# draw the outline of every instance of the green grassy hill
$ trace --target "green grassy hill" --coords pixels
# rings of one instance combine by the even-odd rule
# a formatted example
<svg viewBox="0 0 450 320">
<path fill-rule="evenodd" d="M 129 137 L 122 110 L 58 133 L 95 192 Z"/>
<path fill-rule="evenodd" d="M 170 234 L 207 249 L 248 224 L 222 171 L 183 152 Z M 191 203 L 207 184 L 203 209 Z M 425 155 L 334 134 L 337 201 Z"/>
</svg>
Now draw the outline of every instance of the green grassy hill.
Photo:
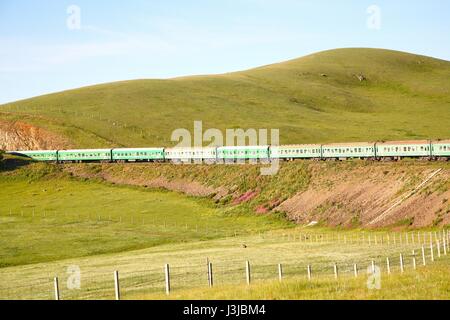
<svg viewBox="0 0 450 320">
<path fill-rule="evenodd" d="M 326 51 L 289 61 L 240 72 L 218 75 L 188 77 L 165 80 L 138 80 L 105 84 L 52 94 L 0 106 L 1 117 L 10 120 L 20 120 L 45 128 L 69 138 L 75 147 L 122 146 L 163 146 L 173 145 L 170 141 L 171 132 L 178 127 L 192 129 L 194 120 L 202 120 L 205 128 L 280 128 L 281 143 L 299 143 L 395 139 L 448 138 L 448 129 L 450 122 L 450 62 L 412 54 L 378 49 L 359 49 L 355 48 Z M 357 79 L 361 73 L 366 80 Z"/>
</svg>

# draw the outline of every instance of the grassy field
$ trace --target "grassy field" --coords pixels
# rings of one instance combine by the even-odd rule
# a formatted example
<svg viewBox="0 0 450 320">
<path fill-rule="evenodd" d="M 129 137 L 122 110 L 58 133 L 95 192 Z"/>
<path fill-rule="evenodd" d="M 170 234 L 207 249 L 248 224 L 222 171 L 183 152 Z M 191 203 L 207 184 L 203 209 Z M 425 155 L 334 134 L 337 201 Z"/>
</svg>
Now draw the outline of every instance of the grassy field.
<svg viewBox="0 0 450 320">
<path fill-rule="evenodd" d="M 389 275 L 381 274 L 380 289 L 368 289 L 368 275 L 365 271 L 357 278 L 348 274 L 340 277 L 336 280 L 332 277 L 324 277 L 309 281 L 303 278 L 284 279 L 283 281 L 269 281 L 248 285 L 228 285 L 217 288 L 183 290 L 170 295 L 170 299 L 205 300 L 300 300 L 371 300 L 390 300 L 394 299 L 409 300 L 450 300 L 449 266 L 450 262 L 448 256 L 428 267 L 419 266 L 417 270 L 409 269 L 402 274 L 398 273 Z M 163 294 L 153 294 L 133 297 L 137 299 L 143 299 L 162 300 L 169 298 Z"/>
<path fill-rule="evenodd" d="M 391 258 L 391 271 L 394 276 L 400 273 L 399 254 L 404 253 L 404 266 L 407 271 L 412 271 L 412 249 L 416 250 L 417 265 L 421 264 L 420 248 L 422 243 L 428 243 L 429 232 L 414 233 L 414 243 L 412 239 L 413 233 L 409 233 L 407 242 L 405 233 L 357 231 L 359 230 L 337 232 L 329 229 L 311 228 L 299 228 L 265 232 L 260 234 L 165 245 L 134 251 L 115 253 L 4 268 L 0 268 L 0 296 L 4 298 L 29 299 L 51 299 L 53 295 L 52 278 L 58 275 L 61 285 L 61 295 L 63 299 L 114 299 L 113 271 L 118 269 L 121 281 L 121 294 L 124 299 L 164 299 L 164 264 L 170 263 L 173 298 L 205 298 L 209 292 L 207 288 L 206 258 L 213 263 L 215 289 L 210 298 L 222 298 L 233 299 L 241 297 L 262 297 L 265 293 L 257 288 L 269 288 L 272 298 L 291 298 L 295 299 L 304 297 L 309 293 L 299 290 L 305 286 L 307 264 L 311 265 L 313 278 L 325 290 L 310 298 L 326 298 L 328 291 L 333 289 L 327 284 L 333 277 L 333 264 L 338 264 L 339 276 L 347 279 L 353 277 L 353 264 L 357 264 L 361 276 L 364 277 L 372 261 L 381 268 L 382 274 L 386 274 L 386 257 Z M 438 269 L 432 279 L 439 282 L 434 290 L 439 292 L 438 297 L 446 297 L 449 287 L 441 284 L 444 280 L 448 283 L 449 276 L 448 267 L 449 259 L 437 258 L 437 250 L 434 246 L 435 259 L 444 265 Z M 278 263 L 282 263 L 287 286 L 294 286 L 287 292 L 282 293 L 283 289 L 268 282 L 278 278 L 277 267 Z M 247 260 L 251 262 L 252 284 L 256 285 L 254 292 L 250 293 L 245 288 L 245 264 Z M 81 285 L 79 289 L 71 289 L 66 285 L 71 278 L 74 265 L 80 272 Z M 431 283 L 418 281 L 412 290 L 419 290 L 422 297 L 426 295 Z M 351 297 L 352 291 L 358 289 L 361 281 L 348 284 L 349 291 L 347 297 Z M 389 297 L 396 298 L 407 298 L 399 290 Z M 430 260 L 429 246 L 425 252 L 428 265 L 433 265 Z M 333 298 L 345 293 L 342 289 L 327 297 Z M 231 284 L 234 288 L 243 290 L 232 293 Z M 414 297 L 416 293 L 410 291 L 409 296 Z"/>
<path fill-rule="evenodd" d="M 405 269 L 409 272 L 412 268 L 412 250 L 416 250 L 416 264 L 421 265 L 421 245 L 426 244 L 425 250 L 426 260 L 430 266 L 430 237 L 434 240 L 442 236 L 439 229 L 394 231 L 390 229 L 370 230 L 294 226 L 279 217 L 249 213 L 248 206 L 227 206 L 207 198 L 195 198 L 172 192 L 103 182 L 94 176 L 89 179 L 76 178 L 56 165 L 33 163 L 9 157 L 0 174 L 0 299 L 53 299 L 53 276 L 59 276 L 62 299 L 114 299 L 113 270 L 119 270 L 123 299 L 165 299 L 163 265 L 169 263 L 171 268 L 172 298 L 214 299 L 257 298 L 283 299 L 360 298 L 431 298 L 448 298 L 448 259 L 437 259 L 437 247 L 433 254 L 440 264 L 416 273 L 408 273 L 400 277 L 399 254 L 404 254 Z M 251 177 L 257 172 L 257 167 L 245 166 L 244 181 L 233 167 L 218 168 L 223 183 L 230 183 L 234 179 L 244 191 L 250 185 L 267 183 L 268 196 L 274 192 L 290 192 L 278 187 L 280 181 L 253 181 Z M 386 274 L 386 257 L 391 259 L 392 277 L 383 282 L 386 291 L 367 292 L 364 286 L 364 275 L 372 260 Z M 298 175 L 298 188 L 309 183 L 303 162 L 285 167 L 281 177 L 287 178 Z M 195 171 L 191 172 L 182 166 L 172 173 L 173 166 L 161 167 L 159 173 L 176 178 L 199 174 L 204 179 L 209 180 L 208 175 Z M 206 258 L 213 263 L 215 289 L 207 290 L 206 271 Z M 250 288 L 245 287 L 245 261 L 251 261 L 252 283 Z M 69 288 L 74 270 L 80 270 L 80 289 Z M 286 283 L 278 284 L 273 282 L 278 276 L 277 269 L 281 262 Z M 307 264 L 312 266 L 313 282 L 309 283 L 306 278 Z M 333 277 L 333 264 L 338 266 L 339 274 L 342 279 L 336 282 Z M 353 280 L 354 264 L 357 264 L 362 279 Z M 97 165 L 82 167 L 88 172 L 97 172 Z M 212 178 L 211 184 L 219 183 Z"/>
<path fill-rule="evenodd" d="M 179 128 L 193 129 L 193 120 L 202 120 L 205 128 L 280 128 L 281 143 L 300 143 L 395 139 L 448 138 L 449 112 L 450 100 L 449 93 L 450 62 L 401 52 L 373 49 L 340 49 L 318 53 L 294 60 L 241 72 L 220 75 L 189 77 L 167 80 L 140 80 L 105 84 L 43 96 L 0 106 L 1 118 L 12 120 L 20 120 L 46 128 L 70 139 L 74 147 L 139 146 L 168 146 L 173 144 L 170 139 L 173 130 Z M 361 82 L 357 79 L 357 74 L 363 74 L 367 79 Z"/>
<path fill-rule="evenodd" d="M 289 226 L 285 221 L 272 217 L 250 215 L 244 212 L 229 214 L 206 200 L 191 198 L 177 193 L 113 185 L 91 181 L 83 181 L 71 178 L 53 167 L 43 164 L 34 164 L 15 171 L 0 173 L 0 267 L 49 261 L 114 252 L 118 252 L 166 244 L 218 238 L 238 234 L 244 234 Z"/>
</svg>

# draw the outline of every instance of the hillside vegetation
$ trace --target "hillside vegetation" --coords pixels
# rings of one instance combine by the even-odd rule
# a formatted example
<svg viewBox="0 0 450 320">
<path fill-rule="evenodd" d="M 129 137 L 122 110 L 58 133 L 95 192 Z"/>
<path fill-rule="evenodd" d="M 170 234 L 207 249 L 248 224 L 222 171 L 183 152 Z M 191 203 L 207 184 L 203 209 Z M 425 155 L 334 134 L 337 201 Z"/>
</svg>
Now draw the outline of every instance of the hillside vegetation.
<svg viewBox="0 0 450 320">
<path fill-rule="evenodd" d="M 54 166 L 41 163 L 27 165 L 11 171 L 11 158 L 0 172 L 0 269 L 7 266 L 33 263 L 132 250 L 157 246 L 163 244 L 214 239 L 284 227 L 289 227 L 289 223 L 276 217 L 248 215 L 244 212 L 229 214 L 205 201 L 162 190 L 152 190 L 107 184 L 98 182 L 72 178 Z"/>
<path fill-rule="evenodd" d="M 180 192 L 197 197 L 208 197 L 220 207 L 226 207 L 228 213 L 239 213 L 244 212 L 285 217 L 300 224 L 308 224 L 314 221 L 328 226 L 353 227 L 379 227 L 418 228 L 450 225 L 450 162 L 438 162 L 402 161 L 397 163 L 362 161 L 328 162 L 298 161 L 281 163 L 278 173 L 272 176 L 260 176 L 260 166 L 252 165 L 182 165 L 160 164 L 70 164 L 61 166 L 66 173 L 85 179 L 96 179 L 113 183 L 151 188 L 160 188 Z"/>
<path fill-rule="evenodd" d="M 111 83 L 77 89 L 43 96 L 0 106 L 1 117 L 4 121 L 26 123 L 60 135 L 63 146 L 82 147 L 131 146 L 168 146 L 173 144 L 170 139 L 173 130 L 179 128 L 192 129 L 194 120 L 202 120 L 204 128 L 280 128 L 281 144 L 343 141 L 435 138 L 447 138 L 450 121 L 450 62 L 412 54 L 378 49 L 359 49 L 355 48 L 326 51 L 289 61 L 240 72 L 218 75 L 188 77 L 165 80 L 140 80 Z"/>
</svg>

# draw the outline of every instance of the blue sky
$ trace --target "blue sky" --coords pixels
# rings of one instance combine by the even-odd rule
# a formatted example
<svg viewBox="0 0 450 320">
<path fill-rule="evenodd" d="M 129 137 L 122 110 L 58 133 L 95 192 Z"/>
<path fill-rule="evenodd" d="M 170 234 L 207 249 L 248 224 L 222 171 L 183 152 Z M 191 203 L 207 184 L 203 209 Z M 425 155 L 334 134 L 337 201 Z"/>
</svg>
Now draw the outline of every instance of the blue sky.
<svg viewBox="0 0 450 320">
<path fill-rule="evenodd" d="M 0 104 L 46 93 L 99 83 L 138 78 L 166 78 L 185 75 L 219 73 L 240 70 L 294 58 L 318 51 L 342 47 L 373 47 L 394 49 L 427 55 L 450 60 L 450 1 L 444 0 L 415 1 L 391 0 L 308 0 L 193 0 L 189 1 L 89 0 L 56 1 L 51 0 L 0 0 Z M 79 9 L 80 15 L 69 8 Z"/>
</svg>

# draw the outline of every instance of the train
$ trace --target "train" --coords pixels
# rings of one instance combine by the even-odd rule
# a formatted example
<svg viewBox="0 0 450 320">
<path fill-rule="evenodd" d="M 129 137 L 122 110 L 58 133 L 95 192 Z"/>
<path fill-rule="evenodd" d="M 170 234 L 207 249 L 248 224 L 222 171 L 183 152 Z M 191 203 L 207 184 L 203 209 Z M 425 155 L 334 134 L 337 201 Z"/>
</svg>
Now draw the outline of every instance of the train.
<svg viewBox="0 0 450 320">
<path fill-rule="evenodd" d="M 432 160 L 443 160 L 448 161 L 450 157 L 450 139 L 448 140 L 390 141 L 320 144 L 306 144 L 273 146 L 269 145 L 259 146 L 232 146 L 210 147 L 174 148 L 126 148 L 102 149 L 52 150 L 8 151 L 9 154 L 26 157 L 36 161 L 63 163 L 96 162 L 158 162 L 203 163 L 233 163 L 246 161 L 263 163 L 271 162 L 275 159 L 286 161 L 291 161 L 299 159 L 328 160 L 362 159 L 377 160 L 399 160 L 405 158 L 416 158 Z"/>
</svg>

